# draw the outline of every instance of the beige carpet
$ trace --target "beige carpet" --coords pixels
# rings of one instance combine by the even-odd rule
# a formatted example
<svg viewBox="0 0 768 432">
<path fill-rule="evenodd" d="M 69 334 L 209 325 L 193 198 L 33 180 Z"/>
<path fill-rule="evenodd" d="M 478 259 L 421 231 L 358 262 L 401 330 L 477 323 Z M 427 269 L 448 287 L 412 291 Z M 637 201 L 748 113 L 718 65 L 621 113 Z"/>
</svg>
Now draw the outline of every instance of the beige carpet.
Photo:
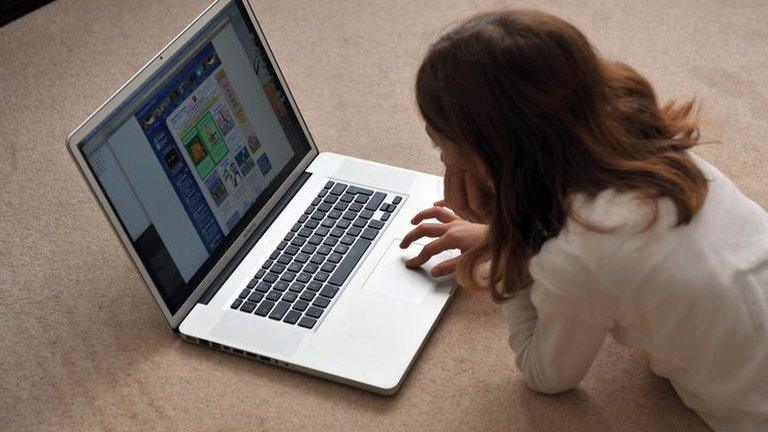
<svg viewBox="0 0 768 432">
<path fill-rule="evenodd" d="M 0 29 L 0 173 L 0 412 L 0 431 L 217 430 L 476 430 L 480 431 L 707 430 L 703 423 L 681 403 L 668 384 L 650 373 L 641 355 L 608 341 L 586 380 L 576 391 L 554 398 L 530 393 L 514 368 L 499 308 L 484 296 L 458 295 L 397 397 L 383 397 L 184 343 L 169 330 L 65 152 L 64 139 L 68 132 L 115 90 L 207 4 L 205 0 L 60 0 Z M 272 0 L 254 2 L 267 34 L 320 148 L 438 174 L 441 167 L 424 134 L 413 103 L 412 80 L 425 46 L 448 24 L 473 12 L 502 4 L 477 0 L 423 1 L 329 1 Z M 537 7 L 559 14 L 582 28 L 605 54 L 621 58 L 648 75 L 663 96 L 700 95 L 707 109 L 706 136 L 724 143 L 699 150 L 760 204 L 768 207 L 768 82 L 768 4 L 763 0 L 608 1 L 554 0 L 503 4 Z"/>
</svg>

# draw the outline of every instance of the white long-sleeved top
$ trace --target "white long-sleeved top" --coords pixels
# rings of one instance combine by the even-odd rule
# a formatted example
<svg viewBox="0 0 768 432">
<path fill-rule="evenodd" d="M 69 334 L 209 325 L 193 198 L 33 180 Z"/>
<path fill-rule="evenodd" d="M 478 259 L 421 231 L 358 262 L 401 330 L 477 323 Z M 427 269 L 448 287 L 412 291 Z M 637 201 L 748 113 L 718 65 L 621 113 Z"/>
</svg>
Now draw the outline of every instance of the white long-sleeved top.
<svg viewBox="0 0 768 432">
<path fill-rule="evenodd" d="M 509 341 L 525 379 L 534 390 L 553 394 L 575 387 L 586 374 L 608 333 L 621 344 L 647 352 L 653 372 L 669 379 L 685 404 L 694 410 L 716 431 L 768 431 L 768 216 L 763 209 L 743 195 L 731 181 L 713 166 L 690 154 L 710 182 L 705 204 L 688 225 L 676 227 L 677 211 L 669 199 L 658 200 L 658 222 L 644 231 L 652 207 L 633 194 L 608 190 L 591 199 L 575 195 L 573 208 L 583 219 L 602 227 L 614 227 L 609 233 L 594 232 L 569 219 L 558 236 L 546 242 L 529 266 L 534 283 L 504 306 L 510 332 Z"/>
</svg>

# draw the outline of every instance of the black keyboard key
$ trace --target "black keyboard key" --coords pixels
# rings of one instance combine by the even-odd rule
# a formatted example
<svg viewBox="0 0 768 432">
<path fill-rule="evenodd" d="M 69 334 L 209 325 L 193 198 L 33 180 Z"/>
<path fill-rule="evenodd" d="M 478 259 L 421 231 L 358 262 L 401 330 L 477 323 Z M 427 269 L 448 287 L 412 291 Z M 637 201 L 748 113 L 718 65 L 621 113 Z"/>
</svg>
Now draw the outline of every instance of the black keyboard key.
<svg viewBox="0 0 768 432">
<path fill-rule="evenodd" d="M 255 275 L 255 278 L 262 278 L 266 274 L 266 270 L 262 269 L 259 269 Z"/>
<path fill-rule="evenodd" d="M 277 260 L 278 263 L 283 264 L 283 265 L 288 264 L 291 262 L 292 258 L 290 255 L 286 254 L 282 254 Z"/>
<path fill-rule="evenodd" d="M 278 320 L 282 320 L 283 317 L 290 308 L 290 303 L 280 301 L 277 305 L 276 305 L 272 311 L 269 316 L 270 319 Z"/>
<path fill-rule="evenodd" d="M 362 232 L 361 237 L 362 239 L 371 240 L 375 239 L 375 238 L 379 231 L 372 228 L 367 228 Z"/>
<path fill-rule="evenodd" d="M 327 246 L 335 246 L 339 239 L 335 237 L 329 236 L 323 241 L 323 244 Z"/>
<path fill-rule="evenodd" d="M 342 259 L 342 255 L 336 253 L 332 253 L 334 254 L 329 255 L 328 260 L 329 262 L 334 263 L 339 263 Z"/>
<path fill-rule="evenodd" d="M 342 238 L 341 238 L 340 242 L 342 245 L 346 245 L 348 246 L 353 244 L 355 240 L 355 237 L 348 235 Z"/>
<path fill-rule="evenodd" d="M 318 247 L 317 253 L 321 255 L 328 255 L 330 252 L 331 254 L 331 247 L 326 245 L 325 245 Z"/>
<path fill-rule="evenodd" d="M 294 259 L 294 261 L 295 261 L 299 263 L 306 263 L 309 259 L 310 258 L 308 254 L 304 253 L 298 253 Z"/>
<path fill-rule="evenodd" d="M 240 308 L 241 311 L 249 313 L 253 312 L 256 307 L 256 303 L 249 301 L 245 301 Z"/>
<path fill-rule="evenodd" d="M 273 290 L 266 295 L 266 299 L 272 301 L 276 301 L 280 299 L 281 298 L 281 294 L 279 291 Z"/>
<path fill-rule="evenodd" d="M 325 219 L 326 214 L 325 212 L 317 211 L 313 213 L 311 217 L 314 220 L 322 220 L 324 217 Z"/>
<path fill-rule="evenodd" d="M 295 279 L 296 275 L 296 273 L 288 271 L 287 271 L 281 275 L 280 278 L 283 281 L 287 282 L 291 282 Z"/>
<path fill-rule="evenodd" d="M 351 225 L 351 222 L 347 220 L 339 220 L 337 224 L 336 225 L 337 227 L 346 229 L 347 228 Z"/>
<path fill-rule="evenodd" d="M 347 209 L 348 205 L 348 204 L 343 202 L 339 202 L 332 208 L 335 210 L 341 211 L 345 211 Z"/>
<path fill-rule="evenodd" d="M 328 217 L 335 220 L 340 218 L 342 214 L 343 213 L 337 210 L 332 210 L 328 213 Z"/>
<path fill-rule="evenodd" d="M 231 306 L 232 309 L 238 309 L 243 302 L 244 301 L 240 298 L 237 298 L 233 303 Z"/>
<path fill-rule="evenodd" d="M 390 215 L 390 213 L 383 213 L 380 219 L 383 221 L 387 221 L 389 219 Z"/>
<path fill-rule="evenodd" d="M 262 265 L 262 269 L 269 269 L 272 265 L 275 262 L 272 260 L 268 260 Z"/>
<path fill-rule="evenodd" d="M 252 289 L 255 285 L 259 283 L 259 279 L 257 278 L 253 278 L 252 280 L 248 282 L 247 287 L 247 288 Z"/>
<path fill-rule="evenodd" d="M 364 188 L 355 186 L 350 186 L 347 190 L 348 193 L 355 194 L 360 194 L 364 195 L 369 196 L 373 194 L 373 191 L 369 189 Z"/>
<path fill-rule="evenodd" d="M 280 254 L 280 252 L 279 250 L 274 250 L 270 256 L 270 259 L 274 260 L 277 259 Z"/>
<path fill-rule="evenodd" d="M 299 222 L 303 223 L 308 219 L 308 215 L 304 214 L 302 214 L 299 219 Z"/>
<path fill-rule="evenodd" d="M 304 312 L 309 305 L 308 301 L 298 300 L 293 305 L 293 309 Z"/>
<path fill-rule="evenodd" d="M 286 247 L 284 252 L 289 255 L 295 255 L 299 252 L 299 248 L 297 246 L 293 245 Z"/>
<path fill-rule="evenodd" d="M 367 220 L 361 217 L 358 217 L 353 224 L 354 227 L 363 228 L 367 225 Z"/>
<path fill-rule="evenodd" d="M 319 268 L 318 264 L 310 263 L 304 267 L 304 271 L 308 273 L 315 273 Z"/>
<path fill-rule="evenodd" d="M 332 273 L 335 270 L 336 266 L 335 264 L 329 263 L 325 263 L 321 268 L 321 270 L 328 273 Z"/>
<path fill-rule="evenodd" d="M 314 276 L 314 280 L 321 281 L 319 282 L 324 282 L 329 278 L 330 274 L 325 272 L 319 272 Z"/>
<path fill-rule="evenodd" d="M 242 299 L 243 299 L 247 298 L 250 292 L 250 290 L 246 288 L 247 289 L 243 289 L 239 295 L 239 298 Z"/>
<path fill-rule="evenodd" d="M 387 195 L 381 192 L 375 192 L 368 202 L 365 207 L 368 210 L 375 211 L 380 205 L 383 201 L 386 196 Z"/>
<path fill-rule="evenodd" d="M 312 230 L 308 228 L 303 228 L 299 230 L 297 234 L 302 237 L 310 237 L 312 234 Z"/>
<path fill-rule="evenodd" d="M 361 232 L 362 231 L 360 227 L 352 227 L 347 230 L 347 234 L 353 236 L 358 236 Z"/>
<path fill-rule="evenodd" d="M 329 180 L 324 186 L 324 189 L 330 189 L 334 184 L 334 182 Z"/>
<path fill-rule="evenodd" d="M 290 286 L 289 290 L 292 292 L 296 292 L 296 293 L 300 292 L 304 289 L 305 285 L 304 283 L 296 282 L 295 282 Z"/>
<path fill-rule="evenodd" d="M 335 223 L 336 225 L 336 221 L 335 219 L 327 218 L 322 222 L 322 226 L 330 228 L 333 227 Z"/>
<path fill-rule="evenodd" d="M 278 263 L 274 264 L 270 270 L 270 272 L 272 272 L 278 274 L 282 273 L 285 269 L 286 268 L 284 264 L 283 264 Z"/>
<path fill-rule="evenodd" d="M 323 309 L 314 306 L 310 306 L 305 313 L 307 315 L 313 318 L 319 318 L 322 314 L 324 312 Z"/>
<path fill-rule="evenodd" d="M 263 281 L 265 282 L 272 283 L 276 281 L 277 279 L 277 275 L 273 273 L 268 273 L 268 274 L 264 276 Z"/>
<path fill-rule="evenodd" d="M 364 195 L 359 195 L 355 198 L 354 202 L 358 204 L 364 204 L 368 201 L 368 197 Z M 360 208 L 362 208 L 362 205 L 360 205 Z"/>
<path fill-rule="evenodd" d="M 340 198 L 340 202 L 349 203 L 353 201 L 354 197 L 352 194 L 345 194 Z"/>
<path fill-rule="evenodd" d="M 257 303 L 260 301 L 264 298 L 264 294 L 260 292 L 256 291 L 255 291 L 248 296 L 248 300 Z"/>
<path fill-rule="evenodd" d="M 328 189 L 322 189 L 318 194 L 319 197 L 323 197 L 327 195 Z"/>
<path fill-rule="evenodd" d="M 321 227 L 315 230 L 315 234 L 321 236 L 325 236 L 329 234 L 330 229 L 326 227 Z"/>
<path fill-rule="evenodd" d="M 332 195 L 327 195 L 323 200 L 324 203 L 327 203 L 331 205 L 333 204 L 338 200 L 338 196 Z"/>
<path fill-rule="evenodd" d="M 311 281 L 307 286 L 307 290 L 309 290 L 315 292 L 319 291 L 322 287 L 322 283 L 321 283 L 317 281 Z"/>
<path fill-rule="evenodd" d="M 301 316 L 301 313 L 297 311 L 293 310 L 289 311 L 288 312 L 283 320 L 283 322 L 290 324 L 294 324 L 298 321 Z"/>
<path fill-rule="evenodd" d="M 386 211 L 391 213 L 392 212 L 396 209 L 396 206 L 392 204 L 388 204 Z"/>
<path fill-rule="evenodd" d="M 316 294 L 315 292 L 307 290 L 308 291 L 305 291 L 301 294 L 300 299 L 308 302 L 311 301 L 312 301 Z"/>
<path fill-rule="evenodd" d="M 312 201 L 311 205 L 316 206 L 321 203 L 321 198 L 317 197 Z"/>
<path fill-rule="evenodd" d="M 314 213 L 315 207 L 313 205 L 309 205 L 303 214 L 308 215 L 312 214 L 313 211 Z"/>
<path fill-rule="evenodd" d="M 287 292 L 283 295 L 282 300 L 288 302 L 292 302 L 296 300 L 298 295 L 294 292 Z"/>
<path fill-rule="evenodd" d="M 355 212 L 349 210 L 345 212 L 342 217 L 347 220 L 354 220 L 357 216 Z"/>
<path fill-rule="evenodd" d="M 333 228 L 335 229 L 331 230 L 329 234 L 334 237 L 340 237 L 344 234 L 344 230 L 340 228 Z"/>
<path fill-rule="evenodd" d="M 309 244 L 314 245 L 318 245 L 323 241 L 323 237 L 319 235 L 313 235 L 308 241 Z"/>
<path fill-rule="evenodd" d="M 362 210 L 364 211 L 360 212 L 359 217 L 366 219 L 371 219 L 373 216 L 374 212 L 370 210 Z"/>
<path fill-rule="evenodd" d="M 320 223 L 316 220 L 312 219 L 313 220 L 306 221 L 306 223 L 304 225 L 305 228 L 313 229 L 316 228 L 319 224 Z"/>
<path fill-rule="evenodd" d="M 301 250 L 301 252 L 306 254 L 310 254 L 314 253 L 317 247 L 314 245 L 310 244 L 306 244 Z"/>
<path fill-rule="evenodd" d="M 289 271 L 297 273 L 302 270 L 302 265 L 299 263 L 297 263 L 293 262 L 295 263 L 291 263 L 287 268 Z"/>
<path fill-rule="evenodd" d="M 297 236 L 291 241 L 291 245 L 298 247 L 302 247 L 307 240 L 307 239 L 303 237 Z"/>
<path fill-rule="evenodd" d="M 310 260 L 310 263 L 315 264 L 321 264 L 324 260 L 324 256 L 319 254 L 314 254 Z"/>
<path fill-rule="evenodd" d="M 292 232 L 296 232 L 300 230 L 302 225 L 300 223 L 295 223 L 291 229 Z"/>
<path fill-rule="evenodd" d="M 368 226 L 375 229 L 380 229 L 384 226 L 384 222 L 380 221 L 380 220 L 373 219 L 369 221 Z"/>
<path fill-rule="evenodd" d="M 337 246 L 336 247 L 334 250 L 335 253 L 342 254 L 346 253 L 349 249 L 349 246 L 347 245 L 341 244 Z M 353 240 L 354 242 L 354 237 Z"/>
<path fill-rule="evenodd" d="M 328 202 L 323 202 L 318 206 L 318 210 L 323 212 L 327 212 L 331 210 L 331 204 L 327 203 Z"/>
<path fill-rule="evenodd" d="M 402 201 L 402 197 L 400 196 L 395 196 L 393 200 L 393 204 L 397 205 L 398 204 Z"/>
<path fill-rule="evenodd" d="M 302 273 L 298 275 L 296 279 L 297 282 L 305 283 L 311 280 L 312 276 L 310 274 L 306 273 Z"/>
<path fill-rule="evenodd" d="M 255 290 L 263 293 L 267 293 L 271 288 L 272 284 L 268 282 L 262 282 L 256 286 Z"/>
<path fill-rule="evenodd" d="M 329 298 L 333 298 L 338 292 L 339 288 L 331 285 L 326 285 L 320 292 L 319 294 L 324 297 Z"/>
<path fill-rule="evenodd" d="M 270 311 L 275 304 L 275 303 L 271 301 L 265 300 L 256 308 L 255 313 L 260 316 L 266 316 Z"/>
<path fill-rule="evenodd" d="M 330 191 L 330 194 L 337 195 L 341 195 L 344 191 L 346 189 L 347 185 L 342 183 L 336 183 Z"/>
<path fill-rule="evenodd" d="M 361 211 L 362 209 L 362 204 L 358 203 L 353 203 L 355 204 L 350 205 L 349 210 L 350 211 L 357 213 Z"/>
<path fill-rule="evenodd" d="M 312 304 L 314 306 L 322 308 L 326 308 L 330 303 L 330 300 L 324 297 L 317 297 Z"/>
<path fill-rule="evenodd" d="M 273 285 L 272 289 L 275 290 L 282 292 L 286 290 L 287 289 L 289 284 L 287 282 L 283 281 L 278 281 Z"/>
<path fill-rule="evenodd" d="M 371 244 L 371 242 L 360 237 L 355 243 L 339 265 L 329 280 L 329 283 L 336 285 L 342 285 L 360 260 Z M 361 236 L 365 237 L 365 230 Z M 372 230 L 372 231 L 376 232 L 378 231 Z"/>
<path fill-rule="evenodd" d="M 314 319 L 305 316 L 301 318 L 301 319 L 298 323 L 299 326 L 309 329 L 313 328 L 317 321 Z"/>
</svg>

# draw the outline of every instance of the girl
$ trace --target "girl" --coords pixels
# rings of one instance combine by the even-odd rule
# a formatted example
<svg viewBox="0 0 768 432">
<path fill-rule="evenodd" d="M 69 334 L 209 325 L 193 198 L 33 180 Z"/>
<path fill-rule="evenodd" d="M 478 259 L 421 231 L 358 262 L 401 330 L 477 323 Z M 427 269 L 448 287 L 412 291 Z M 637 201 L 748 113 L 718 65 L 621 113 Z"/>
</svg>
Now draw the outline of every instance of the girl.
<svg viewBox="0 0 768 432">
<path fill-rule="evenodd" d="M 562 19 L 536 11 L 509 11 L 479 15 L 444 35 L 430 49 L 419 70 L 416 85 L 417 102 L 428 133 L 440 151 L 445 167 L 445 200 L 413 217 L 417 227 L 403 239 L 402 248 L 423 236 L 437 238 L 406 264 L 417 268 L 442 250 L 459 248 L 463 255 L 433 267 L 436 277 L 454 272 L 464 288 L 489 289 L 495 302 L 503 302 L 517 364 L 532 389 L 554 394 L 573 388 L 585 376 L 608 332 L 623 345 L 637 347 L 648 353 L 652 370 L 670 380 L 684 402 L 717 431 L 768 431 L 768 218 L 762 209 L 743 195 L 722 173 L 689 151 L 699 139 L 693 102 L 659 106 L 650 84 L 630 67 L 598 57 L 583 34 Z M 420 223 L 433 218 L 441 223 Z"/>
</svg>

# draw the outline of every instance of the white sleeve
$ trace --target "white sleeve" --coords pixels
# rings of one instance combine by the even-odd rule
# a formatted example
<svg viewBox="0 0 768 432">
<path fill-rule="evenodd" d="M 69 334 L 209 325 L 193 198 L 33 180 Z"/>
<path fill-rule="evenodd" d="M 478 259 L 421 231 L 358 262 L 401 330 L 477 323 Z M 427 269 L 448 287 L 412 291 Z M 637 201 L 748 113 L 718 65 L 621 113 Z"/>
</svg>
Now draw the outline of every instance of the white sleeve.
<svg viewBox="0 0 768 432">
<path fill-rule="evenodd" d="M 550 394 L 563 392 L 572 389 L 581 381 L 588 371 L 608 332 L 607 322 L 583 317 L 583 305 L 578 302 L 569 304 L 573 299 L 562 298 L 559 294 L 553 293 L 535 283 L 533 287 L 521 292 L 504 306 L 510 333 L 509 340 L 512 349 L 516 354 L 516 364 L 530 387 L 536 391 Z M 546 309 L 541 314 L 537 309 Z"/>
</svg>

